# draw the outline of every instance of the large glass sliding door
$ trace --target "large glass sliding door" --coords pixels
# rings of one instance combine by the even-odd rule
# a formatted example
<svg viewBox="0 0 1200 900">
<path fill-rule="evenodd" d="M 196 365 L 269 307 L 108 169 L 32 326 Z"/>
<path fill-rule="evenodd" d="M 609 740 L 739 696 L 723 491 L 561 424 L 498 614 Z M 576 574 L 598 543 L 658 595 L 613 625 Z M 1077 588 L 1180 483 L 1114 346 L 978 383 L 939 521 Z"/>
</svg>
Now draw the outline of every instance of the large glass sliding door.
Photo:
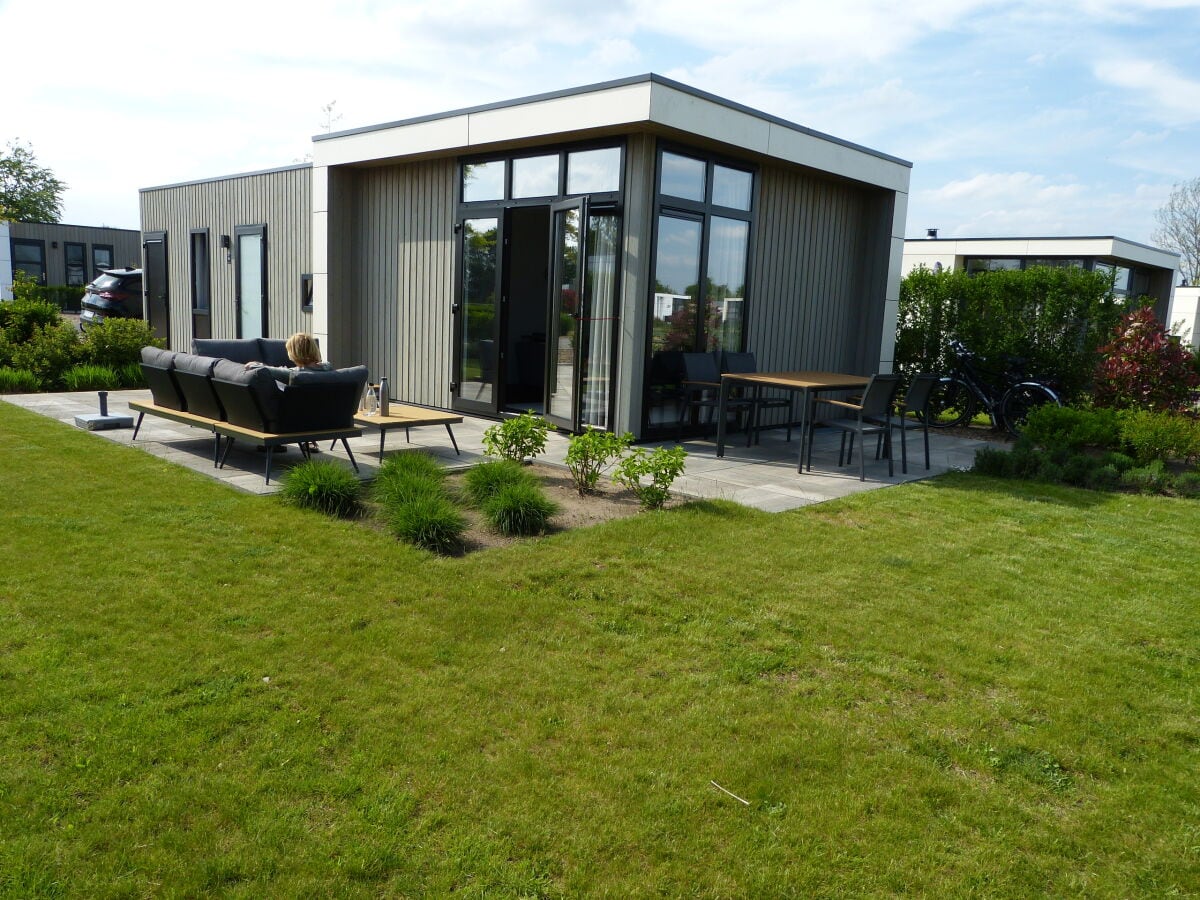
<svg viewBox="0 0 1200 900">
<path fill-rule="evenodd" d="M 555 424 L 575 432 L 587 425 L 603 429 L 610 428 L 612 375 L 614 359 L 620 217 L 613 211 L 590 211 L 585 197 L 552 205 L 552 271 L 548 328 L 548 367 L 546 383 L 546 417 Z"/>
<path fill-rule="evenodd" d="M 454 306 L 456 343 L 455 356 L 456 408 L 492 414 L 498 413 L 497 365 L 500 336 L 500 230 L 501 220 L 498 210 L 496 214 L 463 219 L 460 225 L 460 302 Z"/>
</svg>

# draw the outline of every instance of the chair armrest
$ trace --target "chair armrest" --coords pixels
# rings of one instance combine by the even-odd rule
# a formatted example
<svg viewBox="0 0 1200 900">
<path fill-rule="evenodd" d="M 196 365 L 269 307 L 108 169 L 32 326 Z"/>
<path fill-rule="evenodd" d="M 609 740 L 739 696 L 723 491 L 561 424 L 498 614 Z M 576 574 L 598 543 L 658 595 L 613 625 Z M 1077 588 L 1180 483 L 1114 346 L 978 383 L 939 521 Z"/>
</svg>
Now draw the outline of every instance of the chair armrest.
<svg viewBox="0 0 1200 900">
<path fill-rule="evenodd" d="M 817 398 L 816 402 L 825 403 L 857 411 L 861 411 L 862 407 L 859 405 L 843 401 L 833 399 Z"/>
</svg>

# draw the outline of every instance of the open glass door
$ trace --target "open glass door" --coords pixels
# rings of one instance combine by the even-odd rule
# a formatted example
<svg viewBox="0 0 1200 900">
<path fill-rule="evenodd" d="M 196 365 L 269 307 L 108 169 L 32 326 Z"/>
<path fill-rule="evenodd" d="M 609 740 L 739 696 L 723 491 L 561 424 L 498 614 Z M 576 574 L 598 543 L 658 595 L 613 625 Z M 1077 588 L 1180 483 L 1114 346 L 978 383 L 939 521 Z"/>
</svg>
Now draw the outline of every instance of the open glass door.
<svg viewBox="0 0 1200 900">
<path fill-rule="evenodd" d="M 552 204 L 552 270 L 547 337 L 546 419 L 570 431 L 579 431 L 587 425 L 607 430 L 610 426 L 612 373 L 615 356 L 617 273 L 620 221 L 616 208 L 590 209 L 586 197 Z"/>
<path fill-rule="evenodd" d="M 497 389 L 497 365 L 500 342 L 500 285 L 501 267 L 500 218 L 498 211 L 491 215 L 463 219 L 459 232 L 460 271 L 459 302 L 454 305 L 455 369 L 453 404 L 455 409 L 494 415 L 499 411 L 499 393 Z"/>
</svg>

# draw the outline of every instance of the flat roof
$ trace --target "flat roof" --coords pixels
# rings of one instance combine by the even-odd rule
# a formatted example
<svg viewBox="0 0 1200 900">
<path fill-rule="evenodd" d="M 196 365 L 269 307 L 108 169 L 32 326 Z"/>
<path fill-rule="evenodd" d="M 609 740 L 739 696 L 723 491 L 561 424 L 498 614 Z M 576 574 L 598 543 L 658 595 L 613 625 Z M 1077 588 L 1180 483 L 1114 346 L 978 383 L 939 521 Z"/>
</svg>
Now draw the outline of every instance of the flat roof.
<svg viewBox="0 0 1200 900">
<path fill-rule="evenodd" d="M 902 254 L 906 260 L 935 257 L 964 256 L 974 254 L 993 257 L 1038 256 L 1046 255 L 1066 257 L 1077 256 L 1105 257 L 1170 270 L 1178 269 L 1180 253 L 1110 235 L 1102 236 L 994 237 L 952 238 L 905 238 Z"/>
<path fill-rule="evenodd" d="M 312 162 L 306 162 L 291 165 L 228 175 L 211 177 L 149 187 L 139 188 L 139 193 L 196 185 L 228 181 L 238 179 L 312 168 Z"/>
<path fill-rule="evenodd" d="M 350 165 L 463 153 L 507 146 L 528 146 L 543 138 L 548 144 L 598 134 L 618 134 L 653 126 L 723 144 L 732 148 L 906 193 L 912 162 L 844 140 L 651 73 L 642 75 L 366 127 L 313 136 L 315 166 Z"/>
<path fill-rule="evenodd" d="M 1179 253 L 1112 235 L 1086 236 L 1013 236 L 950 238 L 905 238 L 905 244 L 945 244 L 975 242 L 1027 242 L 1082 241 L 1111 241 L 1155 251 L 1179 256 Z"/>
</svg>

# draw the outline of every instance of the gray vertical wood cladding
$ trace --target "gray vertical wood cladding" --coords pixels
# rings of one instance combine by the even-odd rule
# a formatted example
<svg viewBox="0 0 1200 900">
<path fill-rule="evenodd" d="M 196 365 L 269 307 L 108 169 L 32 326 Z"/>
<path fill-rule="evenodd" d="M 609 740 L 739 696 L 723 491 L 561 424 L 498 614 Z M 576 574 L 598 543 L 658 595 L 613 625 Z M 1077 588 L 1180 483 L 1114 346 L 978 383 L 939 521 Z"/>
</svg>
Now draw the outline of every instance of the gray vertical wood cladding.
<svg viewBox="0 0 1200 900">
<path fill-rule="evenodd" d="M 134 230 L 50 223 L 33 223 L 11 222 L 9 226 L 9 239 L 26 239 L 43 241 L 45 250 L 47 285 L 66 285 L 65 243 L 85 244 L 85 259 L 86 281 L 91 281 L 94 276 L 92 268 L 92 248 L 97 245 L 111 246 L 113 250 L 113 267 L 141 267 L 140 233 Z M 57 247 L 52 246 L 54 242 L 58 243 Z"/>
<path fill-rule="evenodd" d="M 440 407 L 449 407 L 452 360 L 452 322 L 456 162 L 453 158 L 358 170 L 354 175 L 353 204 L 331 209 L 331 316 L 352 324 L 352 332 L 339 335 L 356 362 L 366 363 L 372 379 L 388 375 L 393 395 L 407 402 Z M 353 300 L 346 304 L 342 296 L 333 296 L 353 290 Z M 341 317 L 342 306 L 348 304 L 354 313 Z M 331 198 L 339 189 L 331 184 Z"/>
<path fill-rule="evenodd" d="M 189 349 L 192 338 L 192 306 L 188 235 L 194 229 L 208 228 L 211 265 L 211 322 L 213 338 L 232 338 L 237 335 L 235 265 L 226 261 L 226 253 L 220 246 L 222 234 L 233 239 L 235 226 L 266 224 L 268 316 L 265 329 L 268 337 L 285 338 L 294 332 L 311 330 L 311 314 L 301 311 L 301 274 L 311 272 L 312 240 L 311 167 L 305 166 L 166 187 L 143 189 L 140 196 L 142 232 L 166 231 L 167 238 L 171 347 Z"/>
<path fill-rule="evenodd" d="M 618 433 L 628 431 L 638 434 L 641 429 L 648 309 L 651 281 L 650 249 L 652 245 L 656 154 L 656 139 L 648 134 L 629 135 L 626 147 L 623 226 L 624 230 L 620 322 L 613 430 Z"/>
<path fill-rule="evenodd" d="M 887 274 L 887 239 L 891 224 L 883 225 L 893 201 L 888 193 L 815 177 L 802 171 L 765 166 L 760 170 L 759 203 L 753 259 L 752 299 L 747 330 L 747 348 L 756 353 L 760 369 L 830 370 L 865 374 L 877 370 Z"/>
</svg>

